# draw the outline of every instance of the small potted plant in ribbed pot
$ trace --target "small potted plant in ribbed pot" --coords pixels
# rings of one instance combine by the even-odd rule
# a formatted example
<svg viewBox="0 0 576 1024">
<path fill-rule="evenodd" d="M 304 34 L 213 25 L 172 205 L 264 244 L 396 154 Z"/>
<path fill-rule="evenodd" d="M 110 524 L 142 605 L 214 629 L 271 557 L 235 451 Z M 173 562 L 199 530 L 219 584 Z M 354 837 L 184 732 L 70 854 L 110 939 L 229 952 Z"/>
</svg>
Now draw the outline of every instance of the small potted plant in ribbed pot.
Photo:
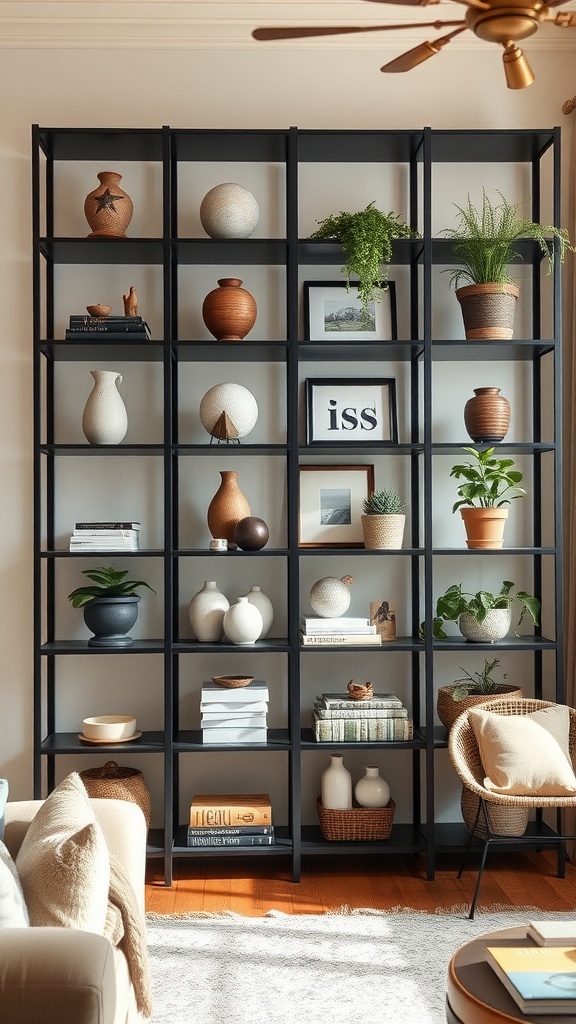
<svg viewBox="0 0 576 1024">
<path fill-rule="evenodd" d="M 461 667 L 464 676 L 456 680 L 452 684 L 439 687 L 437 698 L 437 711 L 440 720 L 447 730 L 451 728 L 457 718 L 461 713 L 469 708 L 503 696 L 520 697 L 524 696 L 522 688 L 495 680 L 492 676 L 492 672 L 500 663 L 498 658 L 490 662 L 485 658 L 483 670 L 470 672 Z M 505 673 L 502 679 L 506 679 Z"/>
<path fill-rule="evenodd" d="M 88 641 L 88 646 L 115 647 L 123 647 L 132 644 L 132 639 L 127 634 L 137 620 L 140 597 L 136 593 L 136 588 L 145 587 L 154 592 L 152 587 L 144 581 L 125 580 L 128 570 L 118 570 L 111 566 L 104 566 L 93 569 L 83 570 L 83 574 L 93 582 L 92 586 L 87 585 L 76 589 L 68 595 L 68 599 L 74 608 L 84 608 L 84 619 L 87 626 L 94 635 Z"/>
<path fill-rule="evenodd" d="M 526 496 L 526 490 L 520 486 L 523 474 L 515 468 L 511 458 L 498 458 L 494 456 L 495 447 L 482 450 L 464 446 L 464 451 L 470 455 L 471 461 L 453 466 L 450 476 L 463 481 L 458 488 L 459 500 L 454 503 L 452 512 L 459 510 L 466 530 L 467 547 L 473 549 L 502 548 L 505 525 L 509 512 L 505 507 L 511 500 Z"/>
<path fill-rule="evenodd" d="M 364 541 L 365 549 L 402 549 L 406 515 L 406 506 L 396 489 L 390 488 L 369 495 L 363 502 L 363 512 L 361 519 Z"/>
</svg>

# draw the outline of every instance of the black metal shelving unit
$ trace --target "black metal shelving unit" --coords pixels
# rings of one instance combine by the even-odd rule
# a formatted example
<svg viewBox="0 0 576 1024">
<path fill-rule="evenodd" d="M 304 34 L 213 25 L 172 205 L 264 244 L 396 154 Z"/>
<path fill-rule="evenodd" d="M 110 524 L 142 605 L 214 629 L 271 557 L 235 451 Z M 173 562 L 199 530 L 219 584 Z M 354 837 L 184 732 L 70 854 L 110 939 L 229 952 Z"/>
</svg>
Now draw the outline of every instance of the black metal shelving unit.
<svg viewBox="0 0 576 1024">
<path fill-rule="evenodd" d="M 532 187 L 532 216 L 538 220 L 544 185 L 540 162 L 552 153 L 550 192 L 555 225 L 560 222 L 560 130 L 306 130 L 106 129 L 40 128 L 32 128 L 34 415 L 34 592 L 34 792 L 38 798 L 54 787 L 56 758 L 95 752 L 72 733 L 59 731 L 57 719 L 57 659 L 69 655 L 105 658 L 107 652 L 55 635 L 56 578 L 61 560 L 80 557 L 57 548 L 55 535 L 56 469 L 59 460 L 89 455 L 163 460 L 164 546 L 136 554 L 163 562 L 163 636 L 136 642 L 121 654 L 157 654 L 163 658 L 164 729 L 145 733 L 138 742 L 138 753 L 161 755 L 163 764 L 163 828 L 149 832 L 148 856 L 163 859 L 166 885 L 171 883 L 174 857 L 289 856 L 295 882 L 300 878 L 302 857 L 309 855 L 410 853 L 424 856 L 428 878 L 433 879 L 437 851 L 461 849 L 466 838 L 463 823 L 435 823 L 435 757 L 448 746 L 445 731 L 435 725 L 435 654 L 440 651 L 462 652 L 466 642 L 454 637 L 439 644 L 432 636 L 435 567 L 444 556 L 462 555 L 463 563 L 499 554 L 433 546 L 433 457 L 460 454 L 465 438 L 434 442 L 433 368 L 464 361 L 515 361 L 530 365 L 532 377 L 532 436 L 499 449 L 532 458 L 534 467 L 533 536 L 530 547 L 509 548 L 506 555 L 530 558 L 536 595 L 542 597 L 545 559 L 552 567 L 545 581 L 554 602 L 552 635 L 505 639 L 502 649 L 532 653 L 535 697 L 542 694 L 543 654 L 554 659 L 555 699 L 563 700 L 562 654 L 560 261 L 553 271 L 553 336 L 543 338 L 539 270 L 541 254 L 528 240 L 519 249 L 532 278 L 532 338 L 482 343 L 437 339 L 432 328 L 433 269 L 452 262 L 451 242 L 433 236 L 434 172 L 445 164 L 504 163 L 527 165 Z M 410 695 L 415 739 L 402 743 L 329 745 L 347 750 L 411 751 L 412 822 L 395 824 L 386 843 L 326 843 L 318 827 L 301 823 L 302 767 L 308 753 L 319 749 L 310 729 L 303 727 L 299 677 L 309 652 L 298 644 L 300 570 L 308 557 L 387 559 L 385 551 L 301 549 L 298 544 L 298 482 L 300 465 L 319 454 L 319 449 L 302 443 L 299 375 L 303 362 L 323 365 L 333 360 L 365 365 L 371 374 L 388 361 L 405 363 L 410 384 L 408 435 L 396 445 L 386 445 L 386 456 L 408 460 L 412 530 L 401 553 L 411 594 L 408 634 L 380 648 L 375 656 L 391 660 L 398 651 L 410 655 Z M 254 552 L 228 551 L 226 559 L 279 558 L 286 566 L 288 636 L 258 642 L 250 651 L 283 654 L 288 695 L 285 728 L 270 731 L 267 744 L 207 745 L 198 732 L 180 728 L 180 656 L 236 650 L 235 646 L 200 644 L 179 636 L 179 577 L 185 559 L 211 557 L 207 550 L 179 545 L 178 505 L 180 466 L 190 456 L 218 460 L 228 453 L 217 446 L 181 443 L 178 430 L 178 372 L 182 364 L 207 361 L 222 366 L 239 355 L 237 344 L 213 343 L 178 336 L 179 267 L 223 264 L 274 266 L 284 271 L 286 337 L 241 343 L 242 361 L 256 364 L 279 363 L 286 367 L 286 443 L 242 445 L 233 454 L 284 460 L 287 501 L 286 545 Z M 343 255 L 339 244 L 299 237 L 300 172 L 308 164 L 379 164 L 384 174 L 400 171 L 407 183 L 405 218 L 423 237 L 394 243 L 392 264 L 408 268 L 408 336 L 386 343 L 314 343 L 301 338 L 299 272 L 309 266 L 342 267 Z M 275 847 L 207 850 L 187 849 L 184 826 L 179 820 L 181 759 L 224 750 L 236 754 L 279 751 L 286 755 L 287 822 L 278 824 Z M 162 443 L 111 447 L 55 443 L 54 383 L 57 363 L 108 359 L 112 351 L 116 360 L 162 363 L 164 425 Z M 163 286 L 163 338 L 152 345 L 97 342 L 78 345 L 55 337 L 56 268 L 75 265 L 144 265 L 161 267 Z M 59 238 L 55 231 L 55 184 L 61 163 L 81 160 L 154 162 L 161 166 L 163 231 L 160 237 L 117 239 Z M 220 240 L 179 236 L 181 171 L 198 161 L 233 162 L 278 165 L 284 174 L 284 238 Z M 542 458 L 553 459 L 553 540 L 543 544 Z M 366 458 L 374 448 L 323 446 L 321 458 L 336 460 L 344 455 Z M 553 413 L 552 437 L 543 436 L 541 406 L 545 387 Z M 106 744 L 98 749 L 107 757 L 121 748 Z M 553 365 L 544 383 L 543 362 Z M 419 621 L 427 622 L 423 638 L 419 636 Z M 492 645 L 475 645 L 478 651 L 493 651 Z M 526 837 L 537 839 L 539 822 Z"/>
</svg>

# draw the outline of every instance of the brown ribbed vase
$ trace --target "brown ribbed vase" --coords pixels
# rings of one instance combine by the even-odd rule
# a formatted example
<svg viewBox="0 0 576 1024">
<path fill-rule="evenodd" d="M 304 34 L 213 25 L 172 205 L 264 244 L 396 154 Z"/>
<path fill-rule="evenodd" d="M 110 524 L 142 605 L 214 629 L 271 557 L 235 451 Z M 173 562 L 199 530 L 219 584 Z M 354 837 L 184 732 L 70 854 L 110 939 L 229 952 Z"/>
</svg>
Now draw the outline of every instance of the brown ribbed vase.
<svg viewBox="0 0 576 1024">
<path fill-rule="evenodd" d="M 464 422 L 469 436 L 476 442 L 494 443 L 502 441 L 509 429 L 511 411 L 509 402 L 505 397 L 500 395 L 500 388 L 491 386 L 487 387 L 474 388 L 474 397 L 467 401 L 464 410 Z"/>
<path fill-rule="evenodd" d="M 219 287 L 208 293 L 204 300 L 202 308 L 202 314 L 205 325 L 218 341 L 240 341 L 250 332 L 256 320 L 257 312 L 257 307 L 255 299 L 247 290 L 242 288 L 242 280 L 235 278 L 225 278 L 218 281 Z"/>
<path fill-rule="evenodd" d="M 132 217 L 133 209 L 132 200 L 120 186 L 122 175 L 113 171 L 103 171 L 96 174 L 101 184 L 87 195 L 84 204 L 84 212 L 89 225 L 92 230 L 88 237 L 125 237 L 126 229 Z"/>
<path fill-rule="evenodd" d="M 210 503 L 207 514 L 207 521 L 210 532 L 213 538 L 226 538 L 230 547 L 237 547 L 234 534 L 236 525 L 239 521 L 251 515 L 250 507 L 237 482 L 237 471 L 220 471 L 221 484 Z"/>
</svg>

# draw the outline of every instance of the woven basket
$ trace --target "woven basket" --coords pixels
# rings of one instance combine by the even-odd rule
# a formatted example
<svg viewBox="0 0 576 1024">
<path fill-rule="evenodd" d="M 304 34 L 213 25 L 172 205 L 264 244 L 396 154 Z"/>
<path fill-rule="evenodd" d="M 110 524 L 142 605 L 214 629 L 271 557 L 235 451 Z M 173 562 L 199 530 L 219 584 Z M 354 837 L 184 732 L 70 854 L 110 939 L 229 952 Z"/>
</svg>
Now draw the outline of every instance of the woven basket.
<svg viewBox="0 0 576 1024">
<path fill-rule="evenodd" d="M 520 806 L 491 805 L 487 807 L 489 823 L 492 833 L 504 836 L 522 836 L 525 832 L 528 824 L 529 814 L 529 808 Z M 463 819 L 469 832 L 473 830 L 478 808 L 479 797 L 466 787 L 462 787 L 461 806 Z M 474 833 L 477 837 L 484 839 L 486 835 L 486 828 L 483 813 L 481 813 Z"/>
<path fill-rule="evenodd" d="M 317 797 L 317 808 L 320 824 L 320 828 L 325 839 L 332 841 L 378 841 L 387 840 L 391 833 L 396 806 L 394 800 L 390 799 L 387 805 L 382 808 L 368 808 L 354 807 L 350 809 L 338 810 L 324 808 L 320 797 Z"/>
<path fill-rule="evenodd" d="M 525 695 L 523 689 L 510 684 L 500 684 L 498 693 L 469 695 L 456 703 L 452 698 L 452 693 L 455 688 L 456 684 L 450 684 L 439 688 L 437 694 L 437 712 L 440 720 L 447 730 L 451 728 L 459 715 L 470 708 L 482 705 L 492 700 L 502 699 L 506 697 L 521 698 Z"/>
<path fill-rule="evenodd" d="M 124 800 L 137 804 L 143 812 L 148 830 L 150 826 L 151 814 L 151 797 L 143 776 L 139 770 L 120 766 L 113 760 L 107 762 L 101 767 L 86 770 L 79 773 L 90 798 L 107 798 Z"/>
<path fill-rule="evenodd" d="M 513 337 L 514 316 L 519 290 L 517 286 L 510 284 L 474 284 L 457 289 L 456 296 L 461 306 L 466 338 L 470 340 L 509 340 Z"/>
</svg>

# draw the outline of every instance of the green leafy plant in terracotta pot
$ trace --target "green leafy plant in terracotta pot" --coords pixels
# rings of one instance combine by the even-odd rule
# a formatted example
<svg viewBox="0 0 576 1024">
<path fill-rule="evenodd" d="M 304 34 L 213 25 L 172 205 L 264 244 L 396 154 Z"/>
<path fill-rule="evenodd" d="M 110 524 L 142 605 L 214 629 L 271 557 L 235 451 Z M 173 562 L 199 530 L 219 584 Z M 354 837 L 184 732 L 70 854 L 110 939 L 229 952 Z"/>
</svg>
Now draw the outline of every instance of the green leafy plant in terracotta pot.
<svg viewBox="0 0 576 1024">
<path fill-rule="evenodd" d="M 514 314 L 519 288 L 510 274 L 510 265 L 521 256 L 518 246 L 519 240 L 530 239 L 536 241 L 551 272 L 556 250 L 562 263 L 568 250 L 574 251 L 566 229 L 533 221 L 521 213 L 524 203 L 511 203 L 496 189 L 497 199 L 492 200 L 483 188 L 481 204 L 475 206 L 468 194 L 466 205 L 460 206 L 454 203 L 457 213 L 457 227 L 443 229 L 441 233 L 454 242 L 453 252 L 460 265 L 448 271 L 462 309 L 467 339 L 512 339 Z"/>
<path fill-rule="evenodd" d="M 437 698 L 437 710 L 440 721 L 449 730 L 458 716 L 470 707 L 505 696 L 520 697 L 524 696 L 522 688 L 496 680 L 492 674 L 494 670 L 500 663 L 499 658 L 489 661 L 485 658 L 483 669 L 470 672 L 460 666 L 464 676 L 457 679 L 452 684 L 439 687 Z M 506 679 L 505 672 L 502 678 Z"/>
<path fill-rule="evenodd" d="M 155 592 L 149 584 L 140 580 L 127 580 L 128 570 L 119 570 L 111 566 L 103 566 L 95 569 L 83 570 L 83 574 L 92 581 L 92 585 L 87 585 L 77 588 L 68 595 L 68 599 L 74 608 L 83 608 L 85 623 L 94 635 L 88 642 L 89 646 L 123 647 L 132 644 L 132 638 L 126 635 L 137 620 L 140 597 L 135 591 L 142 586 Z"/>
<path fill-rule="evenodd" d="M 482 450 L 464 446 L 463 451 L 470 455 L 470 461 L 453 466 L 449 475 L 460 481 L 457 491 L 459 498 L 453 505 L 453 513 L 459 510 L 466 530 L 468 548 L 502 548 L 504 528 L 509 512 L 504 506 L 513 500 L 525 496 L 527 491 L 519 485 L 524 475 L 514 465 L 512 458 L 498 458 L 493 447 Z"/>
<path fill-rule="evenodd" d="M 433 622 L 433 635 L 435 639 L 447 639 L 447 635 L 443 627 L 443 622 L 456 621 L 461 633 L 467 639 L 474 642 L 496 642 L 502 639 L 508 634 L 511 623 L 511 612 L 514 601 L 518 601 L 522 607 L 514 633 L 518 637 L 517 631 L 527 613 L 537 627 L 539 623 L 540 602 L 537 598 L 522 590 L 517 590 L 515 594 L 511 592 L 515 584 L 510 581 L 504 581 L 499 592 L 481 591 L 474 593 L 465 592 L 461 583 L 452 585 L 437 599 L 436 612 Z M 420 628 L 421 636 L 424 631 L 423 622 Z"/>
<path fill-rule="evenodd" d="M 317 222 L 319 227 L 309 236 L 314 239 L 336 239 L 343 249 L 346 263 L 342 269 L 349 289 L 353 275 L 358 277 L 358 294 L 364 311 L 368 313 L 370 304 L 379 300 L 379 293 L 386 285 L 388 265 L 392 262 L 392 243 L 394 239 L 407 239 L 419 237 L 418 233 L 403 222 L 397 214 L 381 212 L 372 201 L 365 209 L 355 212 L 341 212 Z"/>
<path fill-rule="evenodd" d="M 406 515 L 406 506 L 399 493 L 396 489 L 390 488 L 369 494 L 363 501 L 363 512 L 361 519 L 364 541 L 365 549 L 398 549 L 402 547 Z"/>
</svg>

